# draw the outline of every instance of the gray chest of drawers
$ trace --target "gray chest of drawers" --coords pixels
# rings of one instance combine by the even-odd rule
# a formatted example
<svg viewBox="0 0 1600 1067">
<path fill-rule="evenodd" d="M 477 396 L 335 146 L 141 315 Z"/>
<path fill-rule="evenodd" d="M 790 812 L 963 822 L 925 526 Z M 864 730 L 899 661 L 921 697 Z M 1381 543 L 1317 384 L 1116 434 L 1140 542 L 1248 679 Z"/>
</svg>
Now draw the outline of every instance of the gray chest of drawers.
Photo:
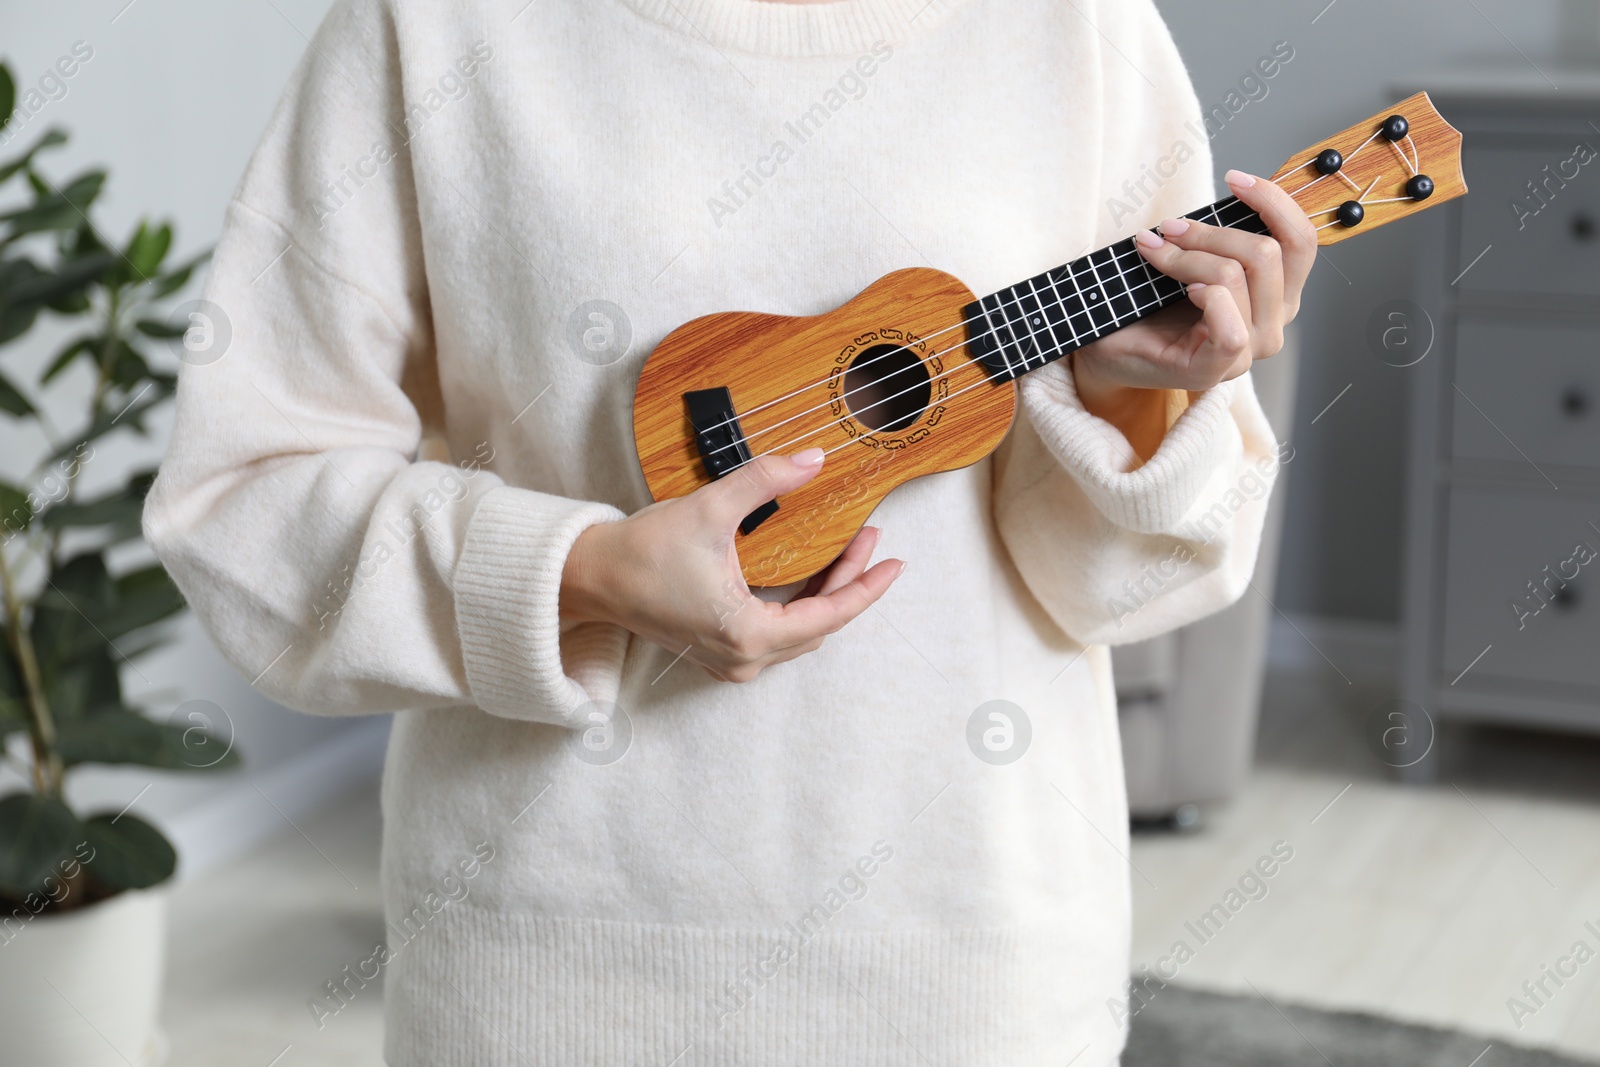
<svg viewBox="0 0 1600 1067">
<path fill-rule="evenodd" d="M 1463 71 L 1429 86 L 1438 109 L 1463 132 L 1468 196 L 1427 215 L 1428 239 L 1422 241 L 1416 301 L 1432 324 L 1433 349 L 1412 370 L 1407 486 L 1401 711 L 1421 740 L 1447 719 L 1468 719 L 1600 733 L 1600 126 L 1600 74 L 1545 68 L 1562 89 L 1554 92 L 1538 72 L 1526 67 L 1519 71 Z M 1402 773 L 1422 781 L 1436 774 L 1437 750 Z"/>
</svg>

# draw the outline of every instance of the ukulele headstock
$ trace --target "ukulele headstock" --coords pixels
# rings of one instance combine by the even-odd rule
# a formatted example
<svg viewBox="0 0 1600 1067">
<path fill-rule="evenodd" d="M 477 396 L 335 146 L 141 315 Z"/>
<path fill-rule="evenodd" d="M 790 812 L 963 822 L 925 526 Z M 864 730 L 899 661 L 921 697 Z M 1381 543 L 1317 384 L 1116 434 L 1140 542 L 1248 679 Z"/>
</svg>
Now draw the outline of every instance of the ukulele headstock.
<svg viewBox="0 0 1600 1067">
<path fill-rule="evenodd" d="M 1440 116 L 1426 92 L 1420 92 L 1397 105 L 1355 125 L 1288 159 L 1271 179 L 1291 194 L 1318 228 L 1318 244 L 1329 245 L 1460 196 L 1467 192 L 1461 161 L 1462 135 Z"/>
</svg>

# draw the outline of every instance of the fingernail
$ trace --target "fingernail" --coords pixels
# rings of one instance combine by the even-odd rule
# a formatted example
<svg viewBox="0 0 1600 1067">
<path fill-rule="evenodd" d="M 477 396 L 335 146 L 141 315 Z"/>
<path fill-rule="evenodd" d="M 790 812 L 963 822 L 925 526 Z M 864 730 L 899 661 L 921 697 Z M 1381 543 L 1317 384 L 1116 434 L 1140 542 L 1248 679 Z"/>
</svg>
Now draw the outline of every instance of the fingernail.
<svg viewBox="0 0 1600 1067">
<path fill-rule="evenodd" d="M 1160 229 L 1163 234 L 1173 236 L 1182 236 L 1190 226 L 1190 220 L 1179 218 L 1173 218 L 1160 223 Z"/>
<path fill-rule="evenodd" d="M 818 466 L 823 462 L 824 454 L 823 449 L 813 447 L 796 453 L 791 457 L 794 462 L 802 466 Z"/>
<path fill-rule="evenodd" d="M 1162 237 L 1152 230 L 1143 230 L 1137 236 L 1137 242 L 1145 246 L 1152 249 L 1161 247 L 1165 243 Z"/>
<path fill-rule="evenodd" d="M 1251 188 L 1256 182 L 1255 177 L 1238 170 L 1229 170 L 1225 176 L 1225 180 L 1233 188 Z"/>
<path fill-rule="evenodd" d="M 1207 287 L 1207 283 L 1192 283 L 1187 287 L 1187 291 L 1191 293 L 1199 291 Z"/>
</svg>

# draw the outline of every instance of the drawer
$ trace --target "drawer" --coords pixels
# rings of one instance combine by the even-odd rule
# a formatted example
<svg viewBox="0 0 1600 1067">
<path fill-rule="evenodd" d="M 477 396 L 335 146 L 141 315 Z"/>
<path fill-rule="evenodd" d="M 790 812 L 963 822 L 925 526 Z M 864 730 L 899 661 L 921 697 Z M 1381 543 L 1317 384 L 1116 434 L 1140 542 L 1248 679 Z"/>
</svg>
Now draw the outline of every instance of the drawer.
<svg viewBox="0 0 1600 1067">
<path fill-rule="evenodd" d="M 1600 157 L 1580 165 L 1574 155 L 1576 140 L 1542 142 L 1534 148 L 1467 148 L 1463 163 L 1471 192 L 1462 201 L 1462 236 L 1457 263 L 1450 273 L 1453 278 L 1492 244 L 1492 249 L 1466 273 L 1459 286 L 1465 290 L 1545 294 L 1592 295 L 1600 292 Z M 1528 182 L 1544 183 L 1547 164 L 1557 180 L 1550 180 L 1543 207 L 1528 189 Z M 1536 214 L 1520 215 L 1513 207 L 1514 202 L 1539 209 Z"/>
<path fill-rule="evenodd" d="M 1584 563 L 1585 554 L 1600 553 L 1600 499 L 1539 490 L 1472 489 L 1457 487 L 1451 493 L 1443 607 L 1442 680 L 1447 685 L 1488 646 L 1493 646 L 1471 670 L 1468 679 L 1547 683 L 1600 688 L 1600 555 Z M 1528 590 L 1529 581 L 1546 591 L 1547 604 Z M 1513 604 L 1520 604 L 1529 614 L 1520 620 Z M 1563 589 L 1559 578 L 1576 572 Z"/>
<path fill-rule="evenodd" d="M 1549 465 L 1600 467 L 1600 326 L 1545 325 L 1534 319 L 1463 317 L 1459 322 L 1455 376 L 1461 392 L 1453 390 L 1452 452 L 1456 457 Z"/>
</svg>

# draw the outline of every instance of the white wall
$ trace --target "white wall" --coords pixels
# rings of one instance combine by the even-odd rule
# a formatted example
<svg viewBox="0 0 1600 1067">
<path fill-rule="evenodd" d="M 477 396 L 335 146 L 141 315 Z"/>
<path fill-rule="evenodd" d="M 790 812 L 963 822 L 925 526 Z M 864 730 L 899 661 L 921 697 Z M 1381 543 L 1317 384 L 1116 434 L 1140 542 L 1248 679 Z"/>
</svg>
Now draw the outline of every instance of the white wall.
<svg viewBox="0 0 1600 1067">
<path fill-rule="evenodd" d="M 1303 358 L 1288 498 L 1277 602 L 1286 612 L 1392 621 L 1398 614 L 1406 370 L 1385 366 L 1367 348 L 1362 334 L 1371 311 L 1386 300 L 1412 296 L 1411 228 L 1403 222 L 1326 250 L 1307 291 L 1301 319 Z M 1268 175 L 1289 155 L 1399 99 L 1394 86 L 1466 56 L 1517 57 L 1506 37 L 1539 63 L 1555 48 L 1555 0 L 1338 0 L 1326 11 L 1327 0 L 1157 1 L 1188 64 L 1203 104 L 1216 103 L 1261 54 L 1279 39 L 1291 42 L 1296 56 L 1273 82 L 1267 98 L 1248 104 L 1212 143 L 1219 173 L 1232 165 Z M 1313 427 L 1309 422 L 1349 384 L 1351 390 Z"/>
<path fill-rule="evenodd" d="M 47 173 L 61 179 L 87 166 L 106 166 L 111 176 L 93 217 L 106 238 L 121 243 L 143 215 L 173 220 L 177 236 L 172 263 L 216 242 L 225 205 L 285 82 L 330 0 L 251 0 L 225 4 L 196 0 L 107 0 L 53 4 L 0 0 L 0 52 L 24 92 L 79 40 L 93 49 L 93 57 L 68 81 L 66 96 L 47 104 L 0 153 L 7 160 L 51 124 L 66 127 L 73 141 L 42 164 Z M 170 828 L 189 868 L 219 858 L 264 832 L 284 829 L 282 817 L 256 792 L 257 786 L 292 818 L 326 796 L 340 783 L 315 780 L 317 767 L 328 777 L 345 773 L 310 751 L 342 753 L 348 765 L 370 776 L 382 731 L 377 725 L 305 716 L 278 707 L 255 693 L 215 652 L 192 618 L 184 618 L 175 645 L 123 671 L 127 694 L 162 719 L 188 699 L 207 699 L 225 710 L 247 767 L 230 776 L 154 774 L 141 769 L 93 769 L 77 775 L 70 792 L 82 804 L 120 808 L 147 787 L 134 810 Z M 128 469 L 155 464 L 166 436 L 165 420 L 157 420 L 149 441 L 127 433 L 108 437 L 82 475 L 87 494 L 121 482 Z M 48 322 L 2 353 L 7 374 L 29 384 L 65 333 Z M 0 428 L 0 477 L 17 481 L 35 456 L 39 439 Z M 59 401 L 49 409 L 58 423 L 70 427 L 92 384 L 86 371 L 58 386 Z"/>
</svg>

